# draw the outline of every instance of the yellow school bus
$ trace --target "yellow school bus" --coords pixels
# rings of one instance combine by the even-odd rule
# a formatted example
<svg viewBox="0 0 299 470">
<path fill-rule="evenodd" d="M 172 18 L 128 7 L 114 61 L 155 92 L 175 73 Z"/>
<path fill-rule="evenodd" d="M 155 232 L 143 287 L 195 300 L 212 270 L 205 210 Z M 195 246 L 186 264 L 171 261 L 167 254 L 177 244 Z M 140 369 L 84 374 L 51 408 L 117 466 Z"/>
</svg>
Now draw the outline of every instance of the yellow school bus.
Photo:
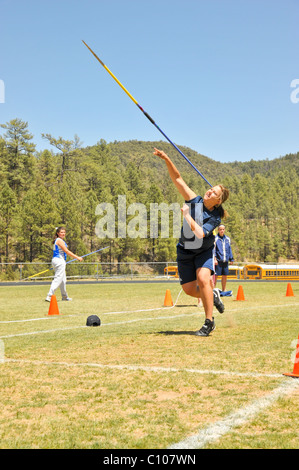
<svg viewBox="0 0 299 470">
<path fill-rule="evenodd" d="M 176 278 L 178 278 L 179 277 L 178 272 L 178 267 L 176 266 L 168 266 L 164 268 L 164 275 L 166 276 L 170 276 Z"/>
<path fill-rule="evenodd" d="M 299 280 L 299 265 L 281 265 L 253 264 L 249 264 L 244 266 L 243 271 L 243 279 L 250 279 L 257 280 L 261 279 L 266 280 Z"/>
</svg>

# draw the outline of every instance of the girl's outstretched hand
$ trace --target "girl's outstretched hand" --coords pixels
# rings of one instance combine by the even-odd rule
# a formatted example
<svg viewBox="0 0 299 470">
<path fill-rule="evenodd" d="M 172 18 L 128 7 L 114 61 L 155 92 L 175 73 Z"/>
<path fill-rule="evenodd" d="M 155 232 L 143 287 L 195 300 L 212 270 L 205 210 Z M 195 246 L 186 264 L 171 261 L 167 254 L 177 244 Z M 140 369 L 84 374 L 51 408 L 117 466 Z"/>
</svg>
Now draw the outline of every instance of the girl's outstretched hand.
<svg viewBox="0 0 299 470">
<path fill-rule="evenodd" d="M 165 160 L 169 157 L 165 154 L 166 153 L 162 151 L 155 148 L 154 147 L 154 152 L 153 154 L 160 157 L 161 158 Z"/>
</svg>

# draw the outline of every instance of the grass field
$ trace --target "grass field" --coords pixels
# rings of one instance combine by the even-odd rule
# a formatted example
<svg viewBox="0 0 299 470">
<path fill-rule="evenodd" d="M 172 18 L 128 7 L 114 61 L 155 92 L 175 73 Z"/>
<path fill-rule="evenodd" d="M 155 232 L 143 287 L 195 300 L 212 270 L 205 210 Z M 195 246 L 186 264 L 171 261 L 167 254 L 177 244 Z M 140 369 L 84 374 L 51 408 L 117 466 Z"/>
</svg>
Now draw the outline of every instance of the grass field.
<svg viewBox="0 0 299 470">
<path fill-rule="evenodd" d="M 59 316 L 48 316 L 49 304 L 44 301 L 49 286 L 0 286 L 0 338 L 4 359 L 0 365 L 0 448 L 5 449 L 158 449 L 180 448 L 281 449 L 299 448 L 299 380 L 284 376 L 283 372 L 292 372 L 299 329 L 299 283 L 292 283 L 294 297 L 286 297 L 287 283 L 243 282 L 245 301 L 235 301 L 238 285 L 232 282 L 226 287 L 234 291 L 234 297 L 224 298 L 225 312 L 221 315 L 215 310 L 216 330 L 208 337 L 198 337 L 193 334 L 204 323 L 204 314 L 193 299 L 185 295 L 177 282 L 164 283 L 68 285 L 68 292 L 73 302 L 61 302 L 57 291 Z M 86 327 L 86 318 L 92 314 L 98 315 L 102 323 L 99 328 Z M 162 307 L 167 287 L 171 292 L 174 308 Z"/>
</svg>

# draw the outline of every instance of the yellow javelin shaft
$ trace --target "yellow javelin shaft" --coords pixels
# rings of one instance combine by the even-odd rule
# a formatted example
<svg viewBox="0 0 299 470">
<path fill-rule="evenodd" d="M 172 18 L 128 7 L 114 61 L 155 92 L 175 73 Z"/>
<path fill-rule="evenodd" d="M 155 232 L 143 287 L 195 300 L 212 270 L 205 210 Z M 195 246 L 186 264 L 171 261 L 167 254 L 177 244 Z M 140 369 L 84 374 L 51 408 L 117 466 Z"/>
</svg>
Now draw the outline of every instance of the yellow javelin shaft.
<svg viewBox="0 0 299 470">
<path fill-rule="evenodd" d="M 138 107 L 138 103 L 136 100 L 128 91 L 122 84 L 109 69 L 101 60 L 93 51 L 85 42 L 83 39 L 82 41 L 86 46 L 99 62 L 106 70 L 118 84 L 125 92 Z"/>
<path fill-rule="evenodd" d="M 50 270 L 51 268 L 48 269 L 43 271 L 30 276 L 25 279 L 29 279 L 36 276 L 44 273 Z"/>
</svg>

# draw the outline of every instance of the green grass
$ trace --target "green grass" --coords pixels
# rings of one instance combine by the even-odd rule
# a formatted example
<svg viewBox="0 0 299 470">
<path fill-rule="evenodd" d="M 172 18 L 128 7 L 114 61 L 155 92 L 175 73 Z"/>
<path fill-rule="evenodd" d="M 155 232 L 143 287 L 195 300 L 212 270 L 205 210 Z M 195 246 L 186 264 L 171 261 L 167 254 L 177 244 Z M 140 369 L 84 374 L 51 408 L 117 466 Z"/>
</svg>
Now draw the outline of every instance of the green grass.
<svg viewBox="0 0 299 470">
<path fill-rule="evenodd" d="M 56 291 L 60 316 L 48 316 L 49 303 L 43 302 L 49 286 L 0 286 L 0 336 L 4 344 L 6 361 L 0 365 L 0 448 L 17 448 L 165 449 L 268 393 L 287 379 L 282 374 L 293 370 L 291 342 L 299 337 L 299 283 L 292 282 L 295 297 L 285 297 L 287 283 L 243 282 L 245 301 L 234 301 L 238 284 L 231 282 L 226 288 L 234 290 L 234 298 L 224 298 L 225 312 L 222 316 L 215 310 L 216 330 L 207 338 L 196 337 L 193 333 L 203 324 L 204 314 L 193 299 L 181 293 L 176 306 L 170 309 L 163 307 L 165 292 L 169 287 L 174 303 L 181 290 L 177 282 L 167 283 L 68 285 L 68 292 L 73 302 L 60 302 L 60 294 Z M 291 395 L 276 402 L 246 424 L 233 430 L 209 446 L 215 448 L 298 448 L 299 391 Z M 86 328 L 86 317 L 96 313 L 101 319 L 102 325 L 97 328 Z M 191 372 L 190 369 L 202 371 L 222 371 L 228 374 L 202 373 Z M 250 373 L 261 374 L 254 377 Z M 246 375 L 233 375 L 238 372 Z"/>
</svg>

